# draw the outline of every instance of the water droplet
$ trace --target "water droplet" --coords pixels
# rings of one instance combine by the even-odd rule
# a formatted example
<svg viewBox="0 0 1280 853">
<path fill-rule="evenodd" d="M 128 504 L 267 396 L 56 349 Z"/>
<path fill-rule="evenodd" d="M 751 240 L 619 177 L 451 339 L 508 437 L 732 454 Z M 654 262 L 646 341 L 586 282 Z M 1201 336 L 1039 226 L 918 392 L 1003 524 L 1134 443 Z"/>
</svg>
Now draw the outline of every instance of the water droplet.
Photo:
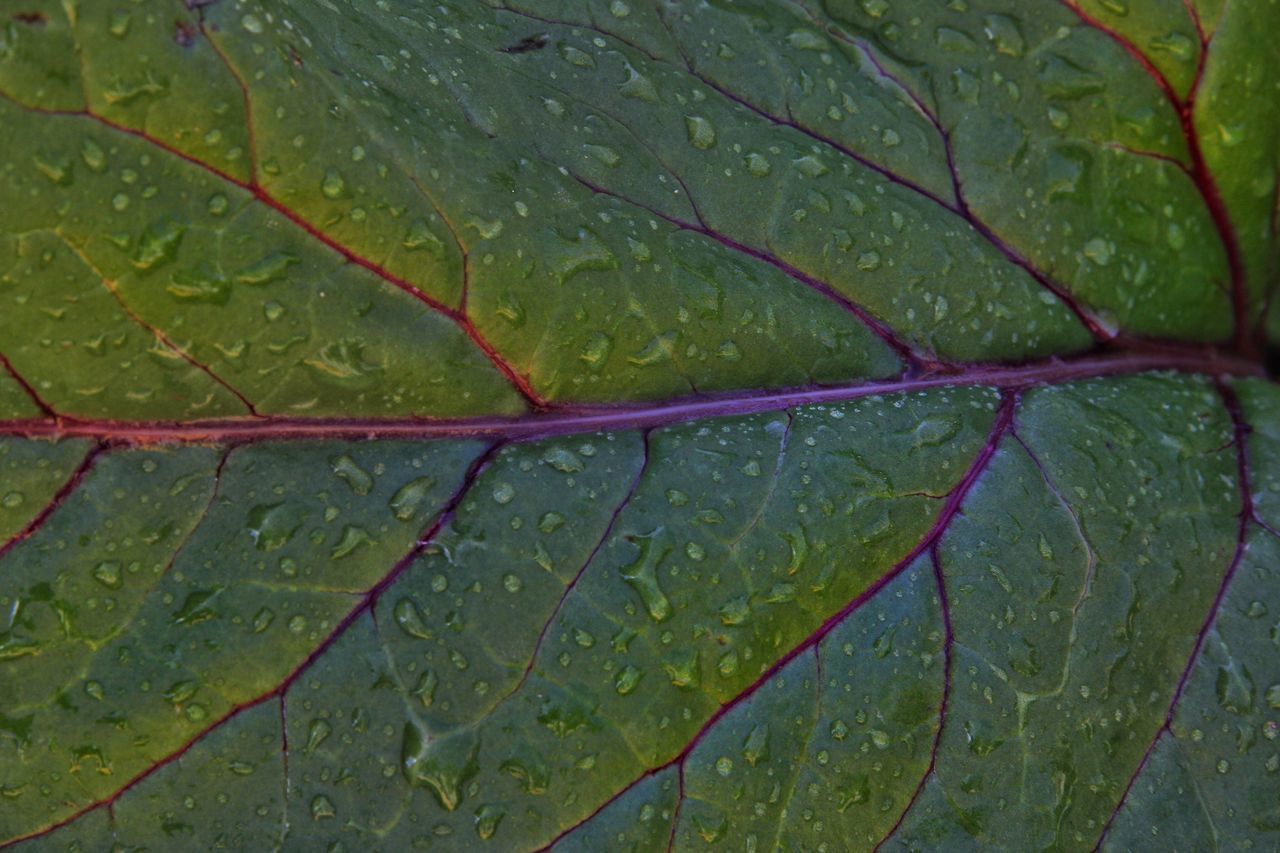
<svg viewBox="0 0 1280 853">
<path fill-rule="evenodd" d="M 615 689 L 618 694 L 624 696 L 631 694 L 635 689 L 643 677 L 643 673 L 634 666 L 629 664 L 620 669 L 615 678 Z"/>
<path fill-rule="evenodd" d="M 751 729 L 743 743 L 742 752 L 744 758 L 750 766 L 755 767 L 759 761 L 767 761 L 769 757 L 769 729 L 767 724 L 758 724 Z"/>
<path fill-rule="evenodd" d="M 93 578 L 109 589 L 119 589 L 123 584 L 120 562 L 112 561 L 100 562 L 93 570 Z"/>
<path fill-rule="evenodd" d="M 669 537 L 665 535 L 665 528 L 660 527 L 646 534 L 625 537 L 638 546 L 639 554 L 634 562 L 620 569 L 620 574 L 636 591 L 650 616 L 656 622 L 661 622 L 670 617 L 672 611 L 671 604 L 661 589 L 657 579 L 657 568 L 670 552 Z"/>
<path fill-rule="evenodd" d="M 289 267 L 299 263 L 299 258 L 290 252 L 282 251 L 277 251 L 269 254 L 245 268 L 236 274 L 236 281 L 246 284 L 255 285 L 260 285 L 283 279 L 287 276 Z"/>
<path fill-rule="evenodd" d="M 345 454 L 330 459 L 331 470 L 348 485 L 355 494 L 361 496 L 367 495 L 372 488 L 374 482 L 372 476 L 357 464 L 350 455 Z"/>
<path fill-rule="evenodd" d="M 1106 87 L 1104 78 L 1066 58 L 1056 54 L 1047 54 L 1040 69 L 1043 93 L 1048 97 L 1072 100 L 1103 91 Z"/>
<path fill-rule="evenodd" d="M 81 156 L 83 161 L 90 170 L 95 173 L 102 173 L 106 167 L 106 155 L 102 148 L 95 143 L 92 139 L 87 139 L 82 143 L 81 150 Z"/>
<path fill-rule="evenodd" d="M 416 603 L 411 598 L 403 598 L 396 603 L 393 609 L 393 618 L 403 631 L 409 636 L 421 639 L 432 639 L 435 635 L 427 626 Z"/>
<path fill-rule="evenodd" d="M 516 493 L 515 489 L 510 483 L 504 482 L 500 482 L 494 486 L 491 494 L 494 501 L 500 505 L 505 505 L 511 502 L 514 498 Z"/>
<path fill-rule="evenodd" d="M 179 244 L 186 229 L 185 225 L 172 218 L 167 217 L 152 223 L 146 228 L 140 237 L 130 259 L 133 265 L 139 270 L 148 271 L 173 260 L 176 255 Z"/>
<path fill-rule="evenodd" d="M 604 271 L 617 269 L 617 260 L 613 253 L 599 238 L 594 232 L 586 228 L 580 228 L 571 236 L 564 233 L 558 233 L 562 241 L 559 247 L 563 250 L 555 253 L 555 258 L 549 264 L 551 270 L 561 285 L 580 272 L 589 270 Z"/>
<path fill-rule="evenodd" d="M 112 10 L 108 17 L 108 31 L 114 36 L 118 38 L 124 37 L 128 32 L 131 22 L 131 15 L 127 11 L 118 10 Z"/>
<path fill-rule="evenodd" d="M 331 551 L 331 558 L 339 559 L 349 555 L 362 544 L 370 542 L 371 538 L 364 528 L 353 525 L 345 525 L 339 541 Z"/>
<path fill-rule="evenodd" d="M 170 284 L 166 286 L 166 291 L 179 301 L 223 305 L 229 300 L 231 293 L 230 283 L 223 277 L 216 274 L 213 270 L 204 267 L 197 269 L 177 270 L 171 276 Z"/>
<path fill-rule="evenodd" d="M 716 142 L 716 133 L 714 127 L 706 118 L 699 116 L 686 116 L 686 128 L 689 141 L 696 149 L 707 150 L 714 146 Z"/>
<path fill-rule="evenodd" d="M 701 682 L 701 660 L 699 652 L 695 649 L 690 649 L 679 657 L 663 662 L 663 668 L 669 677 L 673 685 L 680 688 L 693 689 L 699 686 Z"/>
<path fill-rule="evenodd" d="M 719 612 L 722 623 L 729 627 L 743 624 L 750 618 L 751 612 L 748 596 L 744 595 L 733 599 L 721 606 Z"/>
<path fill-rule="evenodd" d="M 744 161 L 749 174 L 756 177 L 765 177 L 769 175 L 772 167 L 770 161 L 765 157 L 759 153 L 751 152 L 745 156 Z"/>
<path fill-rule="evenodd" d="M 1243 716 L 1251 711 L 1254 703 L 1255 686 L 1248 668 L 1233 661 L 1230 665 L 1218 667 L 1215 682 L 1215 689 L 1218 701 L 1225 711 Z"/>
<path fill-rule="evenodd" d="M 99 701 L 103 701 L 105 694 L 104 689 L 102 684 L 95 680 L 90 680 L 85 682 L 84 689 L 85 693 L 92 698 Z"/>
<path fill-rule="evenodd" d="M 707 806 L 703 811 L 693 817 L 693 822 L 699 835 L 707 844 L 711 844 L 719 840 L 726 833 L 728 826 L 728 818 L 722 811 L 713 807 Z"/>
<path fill-rule="evenodd" d="M 826 174 L 829 170 L 827 166 L 819 159 L 812 155 L 804 155 L 792 161 L 792 166 L 803 175 L 810 178 L 816 178 Z"/>
<path fill-rule="evenodd" d="M 1162 36 L 1153 39 L 1149 43 L 1154 49 L 1164 51 L 1177 59 L 1188 61 L 1196 54 L 1196 43 L 1184 33 L 1176 32 L 1169 32 Z"/>
<path fill-rule="evenodd" d="M 328 818 L 332 818 L 336 816 L 336 810 L 332 802 L 325 795 L 316 795 L 311 801 L 310 808 L 313 820 L 320 820 Z"/>
<path fill-rule="evenodd" d="M 1217 127 L 1219 137 L 1223 146 L 1228 148 L 1237 146 L 1244 142 L 1246 136 L 1244 124 L 1229 125 L 1219 124 Z"/>
<path fill-rule="evenodd" d="M 38 155 L 35 159 L 36 169 L 53 183 L 61 187 L 68 186 L 72 180 L 72 161 L 62 158 L 47 158 Z"/>
<path fill-rule="evenodd" d="M 496 218 L 492 220 L 486 220 L 477 216 L 472 216 L 467 220 L 466 225 L 471 228 L 477 231 L 481 238 L 487 240 L 494 239 L 502 233 L 504 226 L 502 218 Z"/>
<path fill-rule="evenodd" d="M 990 14 L 984 18 L 984 31 L 989 40 L 995 45 L 997 52 L 1016 58 L 1022 56 L 1025 50 L 1025 41 L 1017 20 L 1010 16 L 1002 14 Z"/>
<path fill-rule="evenodd" d="M 565 473 L 576 473 L 584 470 L 584 465 L 580 458 L 573 452 L 563 447 L 550 447 L 542 454 L 542 461 L 558 471 Z"/>
<path fill-rule="evenodd" d="M 607 146 L 592 144 L 583 145 L 583 150 L 590 156 L 610 168 L 615 168 L 621 163 L 622 159 L 617 151 Z"/>
<path fill-rule="evenodd" d="M 950 416 L 938 416 L 923 418 L 912 432 L 912 447 L 916 448 L 941 446 L 956 436 L 960 431 L 962 424 L 959 418 Z"/>
<path fill-rule="evenodd" d="M 367 387 L 383 372 L 383 365 L 365 359 L 366 344 L 363 338 L 355 337 L 347 337 L 327 345 L 310 357 L 304 359 L 303 363 L 313 371 L 316 378 L 335 385 L 358 388 Z"/>
<path fill-rule="evenodd" d="M 626 68 L 628 77 L 619 87 L 619 93 L 623 96 L 651 103 L 658 102 L 658 93 L 652 81 L 627 63 Z"/>
<path fill-rule="evenodd" d="M 225 588 L 224 586 L 216 586 L 209 589 L 200 589 L 194 590 L 187 595 L 179 609 L 172 614 L 172 623 L 176 625 L 195 625 L 219 616 L 210 606 Z"/>
<path fill-rule="evenodd" d="M 251 509 L 248 515 L 247 528 L 256 548 L 268 552 L 276 550 L 287 544 L 297 530 L 301 527 L 303 520 L 301 512 L 292 505 L 284 502 L 258 505 Z"/>
<path fill-rule="evenodd" d="M 830 46 L 825 38 L 812 30 L 804 29 L 790 31 L 785 40 L 790 47 L 799 50 L 827 50 Z"/>
<path fill-rule="evenodd" d="M 609 335 L 602 332 L 594 332 L 587 339 L 579 355 L 579 359 L 584 362 L 593 370 L 599 370 L 608 359 L 612 349 L 613 342 Z"/>
<path fill-rule="evenodd" d="M 427 669 L 420 676 L 411 693 L 418 697 L 424 708 L 430 709 L 434 703 L 435 692 L 439 683 L 438 675 L 431 669 Z"/>
<path fill-rule="evenodd" d="M 244 14 L 241 19 L 241 25 L 247 32 L 257 35 L 262 34 L 264 30 L 262 22 L 256 15 L 250 14 Z"/>
<path fill-rule="evenodd" d="M 419 219 L 410 223 L 402 240 L 402 244 L 406 250 L 413 251 L 424 250 L 433 257 L 440 258 L 444 256 L 445 248 L 444 243 L 433 233 L 425 220 Z"/>
<path fill-rule="evenodd" d="M 505 590 L 513 594 L 521 591 L 523 584 L 519 576 L 509 573 L 504 575 L 503 580 L 503 585 Z"/>
<path fill-rule="evenodd" d="M 501 807 L 491 804 L 484 804 L 475 813 L 475 828 L 477 836 L 482 840 L 488 840 L 493 836 L 506 812 Z"/>
<path fill-rule="evenodd" d="M 426 732 L 413 722 L 405 722 L 401 753 L 401 765 L 403 773 L 411 785 L 428 788 L 442 807 L 453 812 L 462 801 L 464 787 L 477 771 L 475 759 L 479 746 L 479 738 L 473 730 L 463 729 L 438 738 L 429 738 Z"/>
<path fill-rule="evenodd" d="M 722 677 L 728 678 L 733 676 L 738 670 L 740 661 L 738 653 L 734 650 L 730 650 L 722 655 L 717 663 L 717 670 Z"/>
<path fill-rule="evenodd" d="M 315 751 L 333 731 L 333 727 L 326 720 L 312 720 L 311 725 L 307 727 L 307 742 L 302 751 L 309 754 Z"/>
<path fill-rule="evenodd" d="M 252 628 L 254 633 L 260 633 L 270 626 L 274 618 L 274 613 L 271 609 L 263 607 L 259 610 L 253 618 Z"/>
<path fill-rule="evenodd" d="M 558 48 L 559 55 L 568 63 L 577 67 L 590 69 L 595 67 L 595 61 L 592 55 L 566 43 L 561 43 Z"/>
<path fill-rule="evenodd" d="M 408 521 L 415 517 L 420 506 L 434 484 L 434 478 L 430 476 L 425 476 L 411 481 L 397 490 L 390 500 L 388 504 L 395 518 L 401 521 Z"/>
<path fill-rule="evenodd" d="M 207 209 L 210 214 L 214 216 L 221 216 L 225 214 L 229 207 L 229 202 L 226 196 L 221 194 L 215 194 L 208 199 L 207 204 Z"/>
<path fill-rule="evenodd" d="M 14 491 L 6 494 L 0 500 L 0 507 L 7 509 L 15 509 L 21 506 L 25 501 L 25 495 L 20 492 Z"/>
<path fill-rule="evenodd" d="M 175 705 L 179 705 L 184 703 L 194 696 L 198 689 L 198 683 L 192 680 L 181 680 L 171 685 L 163 694 L 166 700 Z"/>
<path fill-rule="evenodd" d="M 342 198 L 346 193 L 346 185 L 343 176 L 336 169 L 330 168 L 325 173 L 320 185 L 321 191 L 325 198 L 336 200 Z"/>
<path fill-rule="evenodd" d="M 1096 237 L 1089 240 L 1083 247 L 1083 252 L 1085 256 L 1099 266 L 1107 266 L 1112 259 L 1115 249 L 1115 245 L 1102 238 Z"/>
</svg>

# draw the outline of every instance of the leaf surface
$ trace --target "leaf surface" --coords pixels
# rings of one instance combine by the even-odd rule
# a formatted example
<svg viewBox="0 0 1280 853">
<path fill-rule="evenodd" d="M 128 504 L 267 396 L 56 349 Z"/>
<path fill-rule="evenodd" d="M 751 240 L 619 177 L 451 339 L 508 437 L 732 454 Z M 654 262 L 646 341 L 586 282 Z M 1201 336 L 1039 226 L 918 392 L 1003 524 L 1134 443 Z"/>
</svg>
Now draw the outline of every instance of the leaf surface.
<svg viewBox="0 0 1280 853">
<path fill-rule="evenodd" d="M 1264 105 L 1280 84 L 1273 6 L 1241 2 L 701 2 L 378 3 L 132 2 L 114 7 L 36 0 L 0 10 L 0 649 L 0 845 L 20 850 L 203 847 L 250 849 L 1016 849 L 1266 848 L 1280 843 L 1280 660 L 1275 656 L 1280 507 L 1280 394 L 1263 370 L 1277 265 L 1277 119 Z"/>
</svg>

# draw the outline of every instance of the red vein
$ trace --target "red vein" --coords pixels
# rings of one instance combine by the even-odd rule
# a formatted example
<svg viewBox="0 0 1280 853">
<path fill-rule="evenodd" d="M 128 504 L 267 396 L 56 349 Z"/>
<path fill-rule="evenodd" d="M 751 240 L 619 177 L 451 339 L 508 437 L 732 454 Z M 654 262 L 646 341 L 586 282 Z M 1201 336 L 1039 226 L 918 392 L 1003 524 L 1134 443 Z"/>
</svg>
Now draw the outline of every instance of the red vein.
<svg viewBox="0 0 1280 853">
<path fill-rule="evenodd" d="M 670 830 L 666 846 L 667 853 L 673 851 L 677 836 L 680 815 L 685 798 L 686 787 L 684 762 L 681 762 L 677 769 L 677 789 L 675 805 L 673 811 Z"/>
<path fill-rule="evenodd" d="M 860 41 L 848 38 L 839 30 L 824 28 L 833 36 L 854 45 L 868 60 L 879 75 L 893 82 L 936 129 L 943 143 L 956 201 L 948 201 L 908 178 L 794 119 L 776 116 L 708 77 L 696 68 L 666 20 L 658 15 L 682 61 L 683 71 L 732 102 L 773 124 L 795 130 L 831 148 L 890 181 L 923 197 L 964 220 L 1009 261 L 1022 269 L 1063 304 L 1099 343 L 1111 342 L 1115 335 L 1070 293 L 999 236 L 971 210 L 965 200 L 952 152 L 950 136 L 934 114 L 913 91 L 884 68 Z M 582 29 L 605 35 L 635 50 L 655 62 L 670 62 L 595 24 L 585 24 L 550 18 L 503 7 L 507 11 L 525 18 L 550 25 Z M 742 249 L 742 245 L 708 229 L 705 224 L 695 227 L 651 210 L 655 214 L 684 228 L 711 236 L 731 248 Z M 844 307 L 852 309 L 884 339 L 886 329 L 865 311 L 840 298 Z M 819 283 L 821 291 L 830 296 L 834 291 L 824 283 Z M 812 14 L 802 6 L 802 10 L 812 18 Z"/>
<path fill-rule="evenodd" d="M 944 630 L 943 653 L 944 657 L 943 688 L 938 711 L 938 727 L 931 746 L 929 762 L 917 786 L 891 829 L 881 837 L 873 849 L 878 852 L 898 831 L 915 805 L 935 771 L 946 724 L 952 683 L 954 637 L 948 595 L 936 541 L 930 550 L 930 560 L 940 599 L 940 606 Z"/>
<path fill-rule="evenodd" d="M 1232 422 L 1233 440 L 1237 457 L 1237 474 L 1241 501 L 1236 545 L 1233 554 L 1201 626 L 1163 718 L 1128 781 L 1119 799 L 1105 823 L 1093 850 L 1097 851 L 1102 845 L 1134 786 L 1148 763 L 1161 738 L 1167 733 L 1171 734 L 1176 710 L 1197 663 L 1204 644 L 1221 608 L 1229 587 L 1248 549 L 1247 540 L 1249 525 L 1257 521 L 1249 475 L 1247 439 L 1251 429 L 1245 421 L 1238 396 L 1231 386 L 1219 380 L 1214 383 Z"/>
<path fill-rule="evenodd" d="M 908 364 L 919 367 L 936 368 L 941 364 L 917 353 L 885 324 L 866 309 L 835 289 L 831 285 L 808 274 L 770 253 L 741 243 L 701 222 L 693 223 L 668 214 L 599 185 L 570 172 L 572 178 L 594 193 L 616 199 L 640 209 L 682 230 L 700 234 L 732 250 L 775 268 L 794 280 L 817 292 L 856 317 Z"/>
<path fill-rule="evenodd" d="M 195 8 L 200 31 L 205 41 L 231 76 L 241 92 L 246 136 L 246 148 L 249 159 L 249 170 L 250 182 L 256 184 L 258 180 L 258 149 L 250 95 L 248 85 L 239 70 L 233 63 L 216 40 L 212 38 L 206 25 L 203 4 Z"/>
<path fill-rule="evenodd" d="M 1108 343 L 1115 335 L 1062 285 L 1055 281 L 997 234 L 972 211 L 964 197 L 962 185 L 953 157 L 950 135 L 937 118 L 911 90 L 874 60 L 865 48 L 860 48 L 879 74 L 891 80 L 906 93 L 916 107 L 934 127 L 942 141 L 956 199 L 954 204 L 908 178 L 806 125 L 799 123 L 791 116 L 784 118 L 773 114 L 700 72 L 672 34 L 673 42 L 683 58 L 687 73 L 734 103 L 773 124 L 795 130 L 825 145 L 896 184 L 915 193 L 963 219 L 1010 262 L 1021 268 L 1043 288 L 1053 294 L 1077 319 L 1098 343 Z"/>
<path fill-rule="evenodd" d="M 952 491 L 940 513 L 924 536 L 888 571 L 767 668 L 756 680 L 716 710 L 677 754 L 666 762 L 646 770 L 637 778 L 610 796 L 588 815 L 562 831 L 539 850 L 548 850 L 570 833 L 590 820 L 642 781 L 673 766 L 681 767 L 707 734 L 728 714 L 751 697 L 793 660 L 818 644 L 833 630 L 906 570 L 922 554 L 932 548 L 959 512 L 965 499 L 986 468 L 1011 424 L 1018 397 L 1015 392 L 1004 392 L 989 434 L 968 469 Z"/>
<path fill-rule="evenodd" d="M 552 612 L 543 625 L 524 671 L 517 682 L 493 707 L 500 705 L 520 690 L 532 672 L 547 635 L 561 612 L 568 598 L 600 551 L 607 542 L 619 519 L 635 495 L 651 461 L 650 442 L 649 434 L 647 430 L 642 434 L 642 459 L 635 475 L 622 499 L 614 509 L 602 533 L 572 579 L 565 587 Z"/>
<path fill-rule="evenodd" d="M 1191 168 L 1184 162 L 1173 156 L 1161 152 L 1139 149 L 1114 141 L 1099 142 L 1099 147 L 1128 154 L 1137 157 L 1156 160 L 1167 164 L 1177 169 L 1188 177 L 1192 178 Z"/>
<path fill-rule="evenodd" d="M 196 532 L 208 517 L 217 500 L 222 484 L 222 477 L 226 463 L 236 448 L 228 447 L 220 456 L 213 472 L 213 483 L 210 495 L 201 513 L 183 540 L 174 551 L 161 573 L 161 578 L 170 572 L 180 556 L 195 536 Z"/>
<path fill-rule="evenodd" d="M 203 373 L 210 379 L 236 398 L 252 416 L 258 416 L 257 409 L 245 395 L 210 367 L 199 360 L 171 340 L 161 329 L 146 321 L 132 309 L 120 293 L 117 283 L 105 275 L 103 271 L 96 266 L 84 251 L 59 231 L 55 229 L 54 233 L 84 265 L 90 272 L 98 277 L 105 288 L 126 315 L 133 323 L 151 333 L 160 344 Z"/>
<path fill-rule="evenodd" d="M 1168 79 L 1129 38 L 1087 12 L 1074 0 L 1058 0 L 1076 14 L 1083 23 L 1110 38 L 1126 52 L 1156 84 L 1177 115 L 1190 160 L 1189 175 L 1209 214 L 1222 244 L 1229 272 L 1234 318 L 1233 344 L 1237 351 L 1247 355 L 1256 354 L 1258 343 L 1251 333 L 1248 320 L 1250 306 L 1246 273 L 1237 235 L 1214 175 L 1207 165 L 1200 143 L 1200 136 L 1195 123 L 1195 109 L 1206 66 L 1213 35 L 1205 31 L 1199 18 L 1190 4 L 1186 4 L 1200 43 L 1200 47 L 1194 79 L 1185 97 L 1178 94 Z"/>
<path fill-rule="evenodd" d="M 16 382 L 31 401 L 46 417 L 55 419 L 59 417 L 58 413 L 44 400 L 34 387 L 15 367 L 5 354 L 0 353 L 0 367 Z"/>
<path fill-rule="evenodd" d="M 90 449 L 69 477 L 40 510 L 23 528 L 12 536 L 0 546 L 0 559 L 4 558 L 13 548 L 39 531 L 50 518 L 79 487 L 91 470 L 97 460 L 107 449 L 107 445 L 99 443 Z"/>
<path fill-rule="evenodd" d="M 34 439 L 84 437 L 125 445 L 311 440 L 416 439 L 484 438 L 522 440 L 561 435 L 658 427 L 705 418 L 745 415 L 812 405 L 835 404 L 871 396 L 918 392 L 947 387 L 986 387 L 1012 390 L 1154 371 L 1168 371 L 1216 376 L 1262 376 L 1261 365 L 1209 349 L 1193 347 L 1145 352 L 1135 351 L 1065 360 L 1053 359 L 1017 366 L 977 365 L 957 373 L 938 372 L 910 378 L 780 390 L 710 393 L 641 404 L 577 405 L 517 417 L 485 416 L 451 419 L 407 418 L 360 419 L 266 416 L 256 419 L 223 419 L 189 422 L 43 419 L 0 421 L 0 434 Z"/>
<path fill-rule="evenodd" d="M 548 409 L 549 404 L 533 387 L 529 379 L 517 371 L 478 330 L 471 319 L 462 309 L 450 307 L 420 290 L 413 284 L 370 259 L 360 255 L 324 232 L 282 201 L 271 195 L 255 176 L 246 181 L 198 158 L 142 130 L 129 127 L 94 112 L 87 106 L 80 110 L 52 110 L 28 105 L 0 91 L 1 98 L 25 110 L 43 115 L 86 118 L 97 122 L 113 130 L 135 137 L 248 193 L 255 199 L 291 222 L 312 238 L 338 254 L 347 262 L 364 269 L 412 297 L 447 319 L 463 332 L 534 410 Z"/>
<path fill-rule="evenodd" d="M 271 699 L 281 698 L 305 671 L 333 646 L 358 618 L 373 607 L 382 593 L 423 553 L 454 516 L 465 494 L 502 445 L 495 442 L 476 457 L 465 472 L 461 482 L 410 550 L 378 581 L 363 593 L 359 601 L 305 659 L 292 670 L 279 685 L 258 696 L 233 706 L 225 713 L 181 746 L 156 761 L 130 779 L 110 796 L 92 802 L 64 818 L 39 830 L 0 843 L 0 850 L 46 835 L 73 822 L 88 813 L 104 807 L 110 810 L 123 795 L 163 768 L 181 759 L 193 746 L 231 720 Z"/>
</svg>

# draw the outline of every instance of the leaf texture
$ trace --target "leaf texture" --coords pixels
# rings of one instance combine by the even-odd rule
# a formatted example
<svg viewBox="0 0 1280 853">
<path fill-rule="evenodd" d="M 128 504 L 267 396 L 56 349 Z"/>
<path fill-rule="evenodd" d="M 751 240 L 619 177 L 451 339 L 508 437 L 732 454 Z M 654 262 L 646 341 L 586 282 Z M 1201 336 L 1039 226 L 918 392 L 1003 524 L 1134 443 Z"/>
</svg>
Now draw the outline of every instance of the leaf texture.
<svg viewBox="0 0 1280 853">
<path fill-rule="evenodd" d="M 0 6 L 0 846 L 17 850 L 172 848 L 439 850 L 1271 849 L 1280 843 L 1280 675 L 1275 614 L 1280 608 L 1280 394 L 1264 370 L 1277 260 L 1280 53 L 1265 35 L 1280 23 L 1274 4 L 1201 0 L 922 3 L 907 0 L 298 2 L 140 0 L 113 5 L 36 0 Z"/>
</svg>

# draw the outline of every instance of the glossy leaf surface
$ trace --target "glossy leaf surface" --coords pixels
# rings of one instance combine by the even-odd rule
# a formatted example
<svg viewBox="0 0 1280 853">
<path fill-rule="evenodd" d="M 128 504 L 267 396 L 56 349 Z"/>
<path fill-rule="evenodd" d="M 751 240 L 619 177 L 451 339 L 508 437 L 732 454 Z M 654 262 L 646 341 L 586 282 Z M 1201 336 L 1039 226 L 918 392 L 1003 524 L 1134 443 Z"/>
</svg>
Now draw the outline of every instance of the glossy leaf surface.
<svg viewBox="0 0 1280 853">
<path fill-rule="evenodd" d="M 1273 4 L 1206 0 L 932 3 L 883 0 L 456 2 L 31 2 L 0 4 L 0 842 L 15 849 L 703 850 L 1270 848 L 1280 843 L 1280 590 L 1280 395 L 1262 368 L 1277 265 L 1278 51 L 1266 35 L 1280 24 Z"/>
</svg>

